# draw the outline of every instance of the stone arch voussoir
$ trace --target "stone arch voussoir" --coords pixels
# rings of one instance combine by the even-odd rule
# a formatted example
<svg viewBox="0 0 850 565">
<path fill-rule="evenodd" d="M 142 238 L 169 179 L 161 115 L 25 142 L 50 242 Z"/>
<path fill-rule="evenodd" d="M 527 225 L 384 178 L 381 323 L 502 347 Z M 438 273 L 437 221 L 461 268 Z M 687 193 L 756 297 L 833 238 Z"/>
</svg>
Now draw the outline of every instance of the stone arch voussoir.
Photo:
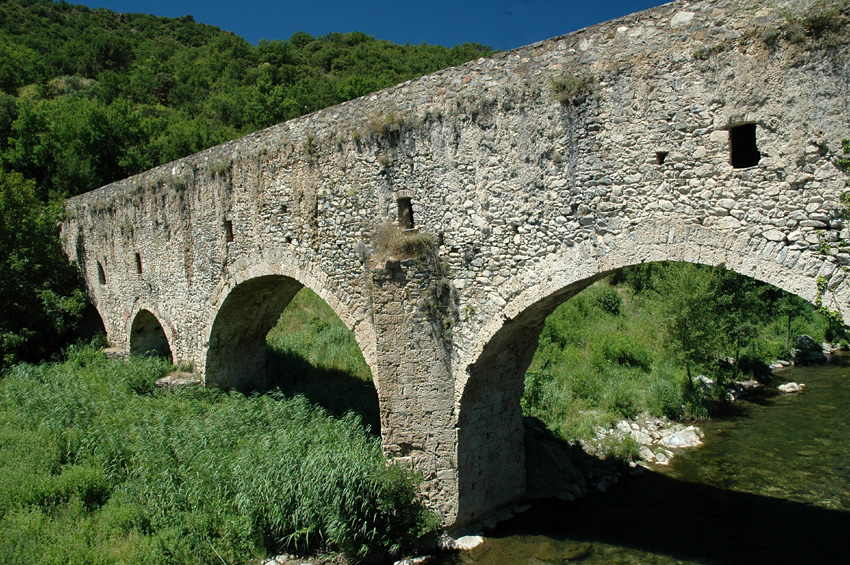
<svg viewBox="0 0 850 565">
<path fill-rule="evenodd" d="M 492 338 L 507 324 L 512 323 L 539 303 L 548 301 L 556 305 L 600 278 L 626 267 L 642 263 L 662 261 L 681 261 L 722 267 L 772 285 L 814 303 L 817 295 L 817 279 L 824 276 L 829 282 L 829 304 L 850 322 L 850 294 L 841 283 L 846 276 L 843 270 L 827 258 L 809 251 L 794 251 L 780 243 L 771 242 L 759 236 L 715 230 L 696 224 L 671 225 L 658 223 L 642 226 L 622 236 L 601 238 L 594 244 L 586 242 L 571 249 L 566 254 L 557 254 L 542 263 L 530 266 L 527 273 L 516 277 L 514 287 L 523 288 L 507 301 L 500 316 L 493 316 L 488 323 L 481 327 L 458 364 L 459 371 L 455 397 L 460 402 L 466 382 L 466 368 L 474 364 Z"/>
</svg>

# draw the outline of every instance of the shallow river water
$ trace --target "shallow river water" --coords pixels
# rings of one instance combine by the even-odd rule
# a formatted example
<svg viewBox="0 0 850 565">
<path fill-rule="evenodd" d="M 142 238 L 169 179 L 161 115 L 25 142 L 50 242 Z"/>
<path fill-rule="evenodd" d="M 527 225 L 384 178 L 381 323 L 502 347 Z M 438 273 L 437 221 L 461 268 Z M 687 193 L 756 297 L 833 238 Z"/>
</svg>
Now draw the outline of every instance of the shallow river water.
<svg viewBox="0 0 850 565">
<path fill-rule="evenodd" d="M 703 446 L 678 453 L 670 466 L 623 479 L 606 493 L 594 493 L 575 503 L 543 503 L 489 533 L 483 546 L 448 557 L 443 563 L 454 565 L 478 564 L 611 563 L 699 563 L 703 564 L 850 563 L 850 355 L 835 356 L 826 367 L 790 369 L 775 374 L 777 383 L 794 381 L 807 384 L 804 394 L 786 395 L 767 390 L 747 401 L 736 401 L 733 414 L 703 425 L 706 435 Z"/>
</svg>

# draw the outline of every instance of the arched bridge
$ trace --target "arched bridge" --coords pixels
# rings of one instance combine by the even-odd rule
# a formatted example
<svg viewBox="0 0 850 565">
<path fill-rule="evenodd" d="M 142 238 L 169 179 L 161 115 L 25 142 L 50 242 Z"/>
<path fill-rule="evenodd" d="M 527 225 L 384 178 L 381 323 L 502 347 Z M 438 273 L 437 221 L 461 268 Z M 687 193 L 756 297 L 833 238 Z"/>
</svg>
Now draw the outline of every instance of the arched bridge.
<svg viewBox="0 0 850 565">
<path fill-rule="evenodd" d="M 379 397 L 384 450 L 389 458 L 407 462 L 423 474 L 425 495 L 449 525 L 468 523 L 518 500 L 526 488 L 520 404 L 524 375 L 545 317 L 561 302 L 610 272 L 646 261 L 672 260 L 719 265 L 781 288 L 849 315 L 848 255 L 841 140 L 850 134 L 850 55 L 842 20 L 828 33 L 804 27 L 796 37 L 787 32 L 782 2 L 743 0 L 681 0 L 651 10 L 430 75 L 242 138 L 69 200 L 62 231 L 68 255 L 79 264 L 113 346 L 126 350 L 166 352 L 216 386 L 246 387 L 262 376 L 264 337 L 295 292 L 304 285 L 318 293 L 353 332 L 372 372 Z M 407 260 L 397 248 L 431 243 L 431 251 Z"/>
</svg>

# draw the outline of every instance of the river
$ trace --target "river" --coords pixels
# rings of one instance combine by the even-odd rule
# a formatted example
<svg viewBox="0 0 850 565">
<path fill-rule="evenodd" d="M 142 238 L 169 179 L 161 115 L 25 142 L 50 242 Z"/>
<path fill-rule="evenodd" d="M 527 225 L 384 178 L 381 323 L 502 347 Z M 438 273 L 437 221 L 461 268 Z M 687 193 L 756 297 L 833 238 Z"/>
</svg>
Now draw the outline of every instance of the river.
<svg viewBox="0 0 850 565">
<path fill-rule="evenodd" d="M 794 381 L 807 384 L 804 394 L 784 395 L 770 389 L 734 404 L 731 414 L 704 424 L 704 446 L 678 453 L 670 465 L 625 478 L 605 493 L 596 492 L 574 503 L 542 503 L 487 534 L 485 543 L 472 551 L 453 554 L 440 562 L 449 565 L 559 564 L 577 561 L 587 564 L 634 564 L 850 563 L 850 355 L 834 356 L 826 367 L 792 368 L 775 374 L 777 383 Z"/>
</svg>

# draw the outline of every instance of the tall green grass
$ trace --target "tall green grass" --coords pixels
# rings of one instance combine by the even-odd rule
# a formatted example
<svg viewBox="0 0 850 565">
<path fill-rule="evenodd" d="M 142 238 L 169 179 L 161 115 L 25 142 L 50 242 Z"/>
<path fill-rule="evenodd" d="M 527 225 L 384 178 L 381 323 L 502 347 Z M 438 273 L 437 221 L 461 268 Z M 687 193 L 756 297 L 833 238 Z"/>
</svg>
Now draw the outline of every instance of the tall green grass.
<svg viewBox="0 0 850 565">
<path fill-rule="evenodd" d="M 277 393 L 250 397 L 197 388 L 165 393 L 154 392 L 153 382 L 171 369 L 161 359 L 133 359 L 127 364 L 108 360 L 92 346 L 74 348 L 63 363 L 15 366 L 0 385 L 0 563 L 239 563 L 275 551 L 341 550 L 353 560 L 395 554 L 432 523 L 417 496 L 417 482 L 408 472 L 385 464 L 379 440 L 368 434 L 355 414 L 338 420 L 300 397 L 288 399 Z"/>
<path fill-rule="evenodd" d="M 301 395 L 322 406 L 338 417 L 349 411 L 357 413 L 374 434 L 378 436 L 380 429 L 378 399 L 371 372 L 352 333 L 326 303 L 307 287 L 298 292 L 282 313 L 277 324 L 266 337 L 270 352 L 270 384 L 288 396 Z"/>
</svg>

